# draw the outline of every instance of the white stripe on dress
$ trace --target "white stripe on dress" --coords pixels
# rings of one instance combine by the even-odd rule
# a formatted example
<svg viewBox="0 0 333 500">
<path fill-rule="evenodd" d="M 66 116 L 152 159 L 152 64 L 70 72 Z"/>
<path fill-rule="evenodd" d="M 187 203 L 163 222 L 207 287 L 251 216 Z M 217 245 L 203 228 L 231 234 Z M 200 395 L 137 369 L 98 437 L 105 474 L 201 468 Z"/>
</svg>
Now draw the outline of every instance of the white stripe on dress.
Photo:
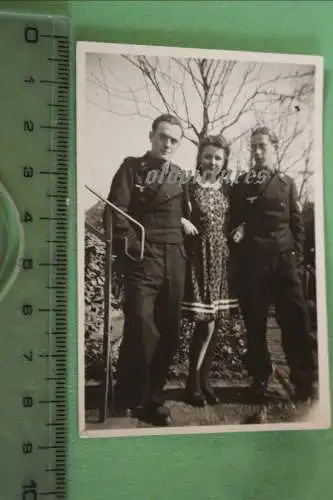
<svg viewBox="0 0 333 500">
<path fill-rule="evenodd" d="M 213 304 L 204 304 L 197 302 L 192 302 L 184 301 L 180 304 L 182 304 L 182 309 L 185 310 L 194 311 L 198 312 L 211 313 L 215 312 L 219 310 L 226 310 L 238 307 L 238 299 L 219 299 L 221 300 L 214 301 Z"/>
</svg>

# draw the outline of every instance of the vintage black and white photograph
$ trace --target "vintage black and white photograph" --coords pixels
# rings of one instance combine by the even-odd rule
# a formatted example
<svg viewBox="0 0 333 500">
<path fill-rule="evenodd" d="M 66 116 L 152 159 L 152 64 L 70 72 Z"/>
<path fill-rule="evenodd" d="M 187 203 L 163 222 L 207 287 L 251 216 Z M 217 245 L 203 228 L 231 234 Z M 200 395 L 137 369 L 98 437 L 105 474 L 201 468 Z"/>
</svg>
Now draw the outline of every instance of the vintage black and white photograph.
<svg viewBox="0 0 333 500">
<path fill-rule="evenodd" d="M 78 342 L 79 421 L 81 437 L 98 437 L 329 428 L 330 410 L 327 341 L 323 180 L 323 59 L 316 56 L 77 42 L 77 72 Z"/>
</svg>

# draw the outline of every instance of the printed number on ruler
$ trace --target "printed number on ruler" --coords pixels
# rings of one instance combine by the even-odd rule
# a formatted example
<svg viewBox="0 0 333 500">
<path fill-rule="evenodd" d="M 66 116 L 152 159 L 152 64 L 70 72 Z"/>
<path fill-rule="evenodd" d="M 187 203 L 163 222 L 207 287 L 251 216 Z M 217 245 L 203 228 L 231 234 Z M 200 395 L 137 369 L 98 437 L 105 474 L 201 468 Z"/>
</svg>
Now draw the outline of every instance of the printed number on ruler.
<svg viewBox="0 0 333 500">
<path fill-rule="evenodd" d="M 11 444 L 11 449 L 19 450 L 19 456 L 9 455 L 7 464 L 8 478 L 4 491 L 6 499 L 37 500 L 43 498 L 66 499 L 67 371 L 67 312 L 68 170 L 69 136 L 70 28 L 67 20 L 50 16 L 0 15 L 0 42 L 6 50 L 0 50 L 7 79 L 0 82 L 0 100 L 3 104 L 5 115 L 14 117 L 1 135 L 1 148 L 7 151 L 6 163 L 1 175 L 19 210 L 24 231 L 24 253 L 21 263 L 21 271 L 6 304 L 1 304 L 2 326 L 5 333 L 3 367 L 13 382 L 12 395 L 6 386 L 3 390 L 9 410 L 3 416 L 8 435 L 0 437 L 0 443 Z M 14 364 L 19 349 L 20 367 Z M 17 128 L 17 119 L 21 119 L 21 129 Z M 20 477 L 21 485 L 13 484 Z"/>
</svg>

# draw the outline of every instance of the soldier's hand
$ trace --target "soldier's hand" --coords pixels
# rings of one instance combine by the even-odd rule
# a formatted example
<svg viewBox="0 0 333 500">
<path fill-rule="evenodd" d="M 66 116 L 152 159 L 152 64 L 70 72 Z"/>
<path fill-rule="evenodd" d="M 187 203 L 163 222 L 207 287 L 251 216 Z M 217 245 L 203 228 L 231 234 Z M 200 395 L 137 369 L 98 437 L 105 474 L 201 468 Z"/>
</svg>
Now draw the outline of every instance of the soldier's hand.
<svg viewBox="0 0 333 500">
<path fill-rule="evenodd" d="M 230 237 L 234 243 L 238 244 L 239 243 L 243 240 L 244 236 L 244 223 L 243 223 L 239 225 L 230 233 Z"/>
<path fill-rule="evenodd" d="M 196 227 L 188 219 L 182 218 L 181 220 L 182 226 L 184 231 L 187 236 L 194 236 L 198 234 L 198 231 Z"/>
<path fill-rule="evenodd" d="M 126 264 L 128 257 L 136 260 L 140 258 L 141 247 L 140 242 L 134 237 L 123 237 L 121 238 L 115 238 L 113 242 L 113 250 L 120 262 L 125 263 Z"/>
</svg>

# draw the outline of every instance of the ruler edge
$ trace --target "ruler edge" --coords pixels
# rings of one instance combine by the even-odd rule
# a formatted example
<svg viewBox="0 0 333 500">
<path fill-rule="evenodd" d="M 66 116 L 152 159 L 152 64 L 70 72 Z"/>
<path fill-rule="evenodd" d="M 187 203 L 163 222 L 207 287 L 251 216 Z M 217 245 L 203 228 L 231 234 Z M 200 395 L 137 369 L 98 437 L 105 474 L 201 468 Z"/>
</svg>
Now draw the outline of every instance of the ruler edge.
<svg viewBox="0 0 333 500">
<path fill-rule="evenodd" d="M 76 166 L 73 162 L 73 153 L 75 149 L 72 129 L 75 124 L 75 81 L 73 77 L 75 64 L 75 54 L 73 50 L 75 42 L 73 23 L 69 16 L 44 12 L 40 13 L 15 10 L 5 10 L 0 8 L 0 21 L 13 20 L 22 21 L 22 23 L 30 21 L 36 24 L 50 22 L 50 30 L 53 34 L 59 24 L 65 27 L 65 35 L 68 41 L 68 89 L 66 100 L 68 123 L 66 131 L 67 141 L 65 148 L 67 154 L 66 191 L 67 200 L 63 203 L 66 207 L 67 229 L 65 239 L 67 258 L 66 266 L 67 288 L 65 295 L 67 300 L 66 309 L 66 352 L 63 359 L 66 364 L 66 392 L 62 402 L 65 403 L 66 419 L 58 424 L 65 434 L 65 440 L 62 444 L 64 452 L 65 465 L 61 470 L 64 474 L 64 480 L 60 480 L 60 484 L 63 486 L 64 492 L 55 493 L 55 498 L 67 498 L 69 485 L 68 476 L 69 438 L 69 419 L 71 388 L 71 365 L 73 360 L 70 355 L 73 333 L 77 331 L 77 325 L 75 321 L 75 329 L 70 327 L 73 323 L 73 316 L 70 311 L 73 310 L 73 293 L 77 293 L 76 280 L 71 280 L 73 273 L 72 259 L 76 263 L 76 242 L 75 238 L 76 216 Z M 59 482 L 54 474 L 56 490 Z M 54 119 L 51 115 L 48 122 L 51 123 Z M 56 166 L 58 162 L 56 158 L 52 163 Z M 36 467 L 38 476 L 41 469 Z M 21 222 L 21 228 L 24 233 L 24 227 Z M 49 383 L 46 391 L 49 395 Z M 52 46 L 52 55 L 54 52 L 54 46 Z M 53 392 L 56 393 L 56 384 Z M 15 295 L 15 283 L 13 289 Z"/>
</svg>

